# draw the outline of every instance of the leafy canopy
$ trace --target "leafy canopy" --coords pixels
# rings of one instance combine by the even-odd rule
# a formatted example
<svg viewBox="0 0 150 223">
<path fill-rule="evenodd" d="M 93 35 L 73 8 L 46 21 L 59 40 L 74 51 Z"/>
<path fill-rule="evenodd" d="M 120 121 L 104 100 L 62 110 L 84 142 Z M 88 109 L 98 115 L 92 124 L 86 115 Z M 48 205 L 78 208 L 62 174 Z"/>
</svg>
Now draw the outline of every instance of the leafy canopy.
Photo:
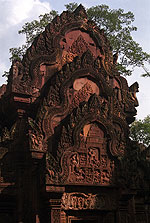
<svg viewBox="0 0 150 223">
<path fill-rule="evenodd" d="M 131 126 L 130 132 L 130 136 L 132 140 L 137 141 L 140 143 L 142 143 L 146 146 L 149 146 L 150 144 L 150 115 L 147 116 L 147 117 L 142 120 L 138 120 L 134 122 Z"/>
<path fill-rule="evenodd" d="M 117 65 L 120 73 L 124 75 L 130 75 L 136 66 L 141 67 L 145 70 L 143 76 L 150 76 L 150 74 L 147 70 L 144 65 L 146 63 L 150 63 L 150 55 L 143 51 L 139 44 L 133 40 L 131 33 L 132 32 L 137 30 L 137 28 L 131 24 L 134 22 L 134 16 L 132 12 L 125 13 L 123 9 L 111 9 L 106 5 L 97 5 L 86 9 L 87 13 L 89 19 L 94 21 L 100 28 L 104 30 L 109 40 L 112 47 L 114 53 L 118 52 L 119 56 L 119 60 Z M 58 11 L 53 10 L 43 15 L 40 15 L 38 20 L 34 20 L 30 22 L 25 23 L 22 28 L 18 33 L 26 35 L 26 43 L 18 48 L 11 48 L 10 51 L 11 55 L 10 59 L 11 61 L 22 58 L 25 53 L 27 49 L 32 43 L 35 37 L 45 30 L 46 25 L 51 22 L 56 15 L 58 15 Z M 66 9 L 70 11 L 74 11 L 78 5 L 77 3 L 70 3 L 65 5 Z"/>
</svg>

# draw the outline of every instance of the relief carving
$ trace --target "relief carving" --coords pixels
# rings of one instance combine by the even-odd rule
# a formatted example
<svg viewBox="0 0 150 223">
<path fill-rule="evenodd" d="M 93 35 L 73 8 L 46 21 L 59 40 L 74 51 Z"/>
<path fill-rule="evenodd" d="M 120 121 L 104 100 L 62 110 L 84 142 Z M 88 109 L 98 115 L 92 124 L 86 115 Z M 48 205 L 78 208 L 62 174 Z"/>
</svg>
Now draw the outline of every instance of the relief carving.
<svg viewBox="0 0 150 223">
<path fill-rule="evenodd" d="M 28 117 L 29 131 L 29 141 L 30 149 L 33 150 L 37 151 L 41 151 L 41 152 L 45 150 L 47 148 L 44 148 L 44 138 L 42 133 L 39 127 L 35 121 L 33 119 L 29 118 Z"/>
<path fill-rule="evenodd" d="M 104 133 L 96 124 L 92 123 L 87 125 L 83 127 L 83 133 L 79 135 L 81 138 L 84 137 L 79 149 L 75 152 L 70 152 L 70 156 L 68 156 L 67 161 L 67 165 L 65 165 L 67 154 L 63 157 L 62 158 L 62 168 L 65 170 L 66 167 L 68 171 L 65 182 L 71 183 L 82 184 L 93 184 L 108 185 L 113 183 L 114 161 L 109 158 L 107 154 L 107 145 L 104 138 Z M 93 144 L 98 145 L 94 147 Z"/>
<path fill-rule="evenodd" d="M 90 51 L 92 55 L 96 58 L 101 55 L 99 48 L 97 48 L 95 43 L 91 37 L 90 36 L 90 35 L 85 32 L 83 32 L 79 30 L 74 30 L 65 34 L 65 37 L 62 38 L 60 42 L 60 46 L 63 50 L 63 54 L 62 56 L 63 60 L 63 64 L 65 64 L 67 62 L 71 62 L 77 56 L 81 56 L 88 50 Z"/>
<path fill-rule="evenodd" d="M 46 163 L 47 169 L 46 167 L 47 172 L 46 176 L 46 180 L 48 184 L 52 184 L 54 183 L 58 184 L 59 180 L 60 168 L 58 163 L 55 158 L 50 154 L 52 153 L 47 153 L 46 156 Z"/>
<path fill-rule="evenodd" d="M 70 89 L 69 95 L 70 109 L 74 109 L 72 108 L 77 107 L 80 103 L 84 101 L 88 101 L 88 99 L 89 99 L 91 95 L 95 93 L 95 94 L 99 95 L 99 87 L 92 81 L 87 78 L 78 78 L 80 79 L 76 79 L 73 84 L 73 89 Z"/>
<path fill-rule="evenodd" d="M 124 130 L 121 128 L 119 124 L 115 123 L 114 124 L 114 128 L 115 136 L 114 145 L 116 152 L 119 156 L 123 156 L 125 152 L 126 145 L 125 140 Z"/>
<path fill-rule="evenodd" d="M 98 157 L 100 157 L 99 153 L 99 149 L 98 148 L 94 148 L 90 147 L 92 148 L 88 148 L 88 164 L 91 166 L 99 167 L 100 165 L 100 158 Z"/>
<path fill-rule="evenodd" d="M 60 209 L 58 209 L 54 208 L 53 210 L 52 208 L 51 215 L 51 219 L 52 221 L 50 222 L 55 223 L 60 223 Z"/>
<path fill-rule="evenodd" d="M 43 149 L 43 135 L 41 134 L 37 135 L 36 133 L 30 133 L 30 138 L 29 136 L 30 142 L 30 148 L 34 150 L 42 151 Z"/>
<path fill-rule="evenodd" d="M 69 171 L 73 172 L 78 168 L 79 164 L 79 159 L 78 154 L 73 154 L 70 158 L 70 164 L 71 170 Z"/>
<path fill-rule="evenodd" d="M 88 50 L 88 48 L 87 44 L 82 36 L 83 35 L 79 35 L 76 41 L 75 40 L 70 49 L 70 52 L 74 53 L 73 54 L 81 56 L 84 52 Z"/>
<path fill-rule="evenodd" d="M 62 197 L 62 208 L 65 210 L 84 210 L 88 209 L 90 210 L 95 209 L 100 210 L 105 208 L 106 204 L 105 196 L 101 195 L 102 196 L 95 194 L 87 194 L 75 192 L 73 193 L 64 193 Z"/>
<path fill-rule="evenodd" d="M 17 129 L 16 126 L 17 128 L 17 123 L 14 123 L 10 129 L 9 129 L 5 126 L 6 127 L 1 127 L 2 129 L 1 128 L 0 139 L 0 143 L 7 143 L 13 140 L 16 136 Z"/>
</svg>

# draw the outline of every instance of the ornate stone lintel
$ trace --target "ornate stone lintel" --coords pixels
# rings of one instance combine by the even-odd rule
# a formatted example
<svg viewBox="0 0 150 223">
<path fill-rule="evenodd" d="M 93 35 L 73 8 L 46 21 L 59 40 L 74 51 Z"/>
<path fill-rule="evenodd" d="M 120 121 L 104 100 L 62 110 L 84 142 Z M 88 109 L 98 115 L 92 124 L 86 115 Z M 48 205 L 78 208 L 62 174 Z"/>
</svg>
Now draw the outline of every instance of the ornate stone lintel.
<svg viewBox="0 0 150 223">
<path fill-rule="evenodd" d="M 78 192 L 75 192 L 71 193 L 64 193 L 62 197 L 62 209 L 65 210 L 94 210 L 92 209 L 99 210 L 110 209 L 110 203 L 111 203 L 111 208 L 113 209 L 115 205 L 115 204 L 114 200 L 110 202 L 110 200 L 108 198 L 106 195 L 102 195 L 89 193 L 87 194 Z"/>
</svg>

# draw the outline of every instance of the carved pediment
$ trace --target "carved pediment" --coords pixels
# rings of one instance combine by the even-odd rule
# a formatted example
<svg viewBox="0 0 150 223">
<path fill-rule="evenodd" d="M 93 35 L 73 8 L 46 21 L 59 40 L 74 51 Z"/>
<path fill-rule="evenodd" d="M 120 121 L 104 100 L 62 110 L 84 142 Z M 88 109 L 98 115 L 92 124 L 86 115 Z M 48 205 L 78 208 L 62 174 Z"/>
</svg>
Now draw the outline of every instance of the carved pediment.
<svg viewBox="0 0 150 223">
<path fill-rule="evenodd" d="M 80 6 L 73 13 L 69 12 L 64 12 L 55 18 L 35 40 L 31 46 L 27 51 L 22 61 L 15 61 L 12 66 L 6 91 L 6 95 L 12 95 L 12 102 L 16 115 L 24 109 L 27 115 L 24 127 L 27 131 L 26 140 L 33 158 L 41 159 L 43 156 L 38 155 L 46 153 L 47 184 L 77 184 L 109 186 L 114 184 L 116 173 L 115 166 L 127 152 L 129 123 L 133 121 L 136 111 L 135 107 L 138 103 L 136 96 L 138 89 L 137 82 L 129 87 L 125 79 L 121 77 L 117 70 L 117 55 L 113 56 L 110 45 L 103 31 L 98 28 L 94 22 L 88 21 L 84 8 Z M 4 111 L 8 107 L 4 106 Z"/>
</svg>

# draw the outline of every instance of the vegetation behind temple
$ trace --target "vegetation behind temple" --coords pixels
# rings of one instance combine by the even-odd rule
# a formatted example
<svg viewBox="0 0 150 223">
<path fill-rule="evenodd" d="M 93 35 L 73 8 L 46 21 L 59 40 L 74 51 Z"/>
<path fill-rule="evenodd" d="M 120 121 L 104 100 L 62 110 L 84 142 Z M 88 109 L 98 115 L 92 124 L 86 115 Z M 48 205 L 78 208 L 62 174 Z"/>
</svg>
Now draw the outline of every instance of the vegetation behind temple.
<svg viewBox="0 0 150 223">
<path fill-rule="evenodd" d="M 138 120 L 136 121 L 131 125 L 130 134 L 131 139 L 140 143 L 144 144 L 146 146 L 150 146 L 150 115 L 147 116 L 147 117 L 142 120 Z"/>
<path fill-rule="evenodd" d="M 117 65 L 120 73 L 124 75 L 131 75 L 131 74 L 135 67 L 142 67 L 144 70 L 143 76 L 150 76 L 149 72 L 145 67 L 145 63 L 150 63 L 150 55 L 142 50 L 141 46 L 137 42 L 133 40 L 131 33 L 137 30 L 137 28 L 131 24 L 134 22 L 134 16 L 132 12 L 125 13 L 123 9 L 111 9 L 106 5 L 98 5 L 86 9 L 89 19 L 94 21 L 98 25 L 100 29 L 104 29 L 105 32 L 109 40 L 112 47 L 113 52 L 120 56 Z M 38 20 L 33 20 L 32 22 L 28 22 L 23 25 L 22 29 L 17 32 L 20 34 L 26 34 L 26 43 L 21 46 L 17 48 L 15 47 L 10 49 L 10 53 L 11 55 L 10 60 L 12 61 L 21 59 L 25 53 L 27 49 L 32 43 L 36 36 L 43 32 L 45 28 L 54 18 L 58 13 L 57 11 L 53 10 L 43 15 L 40 15 Z M 77 3 L 70 3 L 65 6 L 67 10 L 72 11 L 76 9 L 78 5 Z M 9 73 L 5 72 L 4 77 Z"/>
</svg>

